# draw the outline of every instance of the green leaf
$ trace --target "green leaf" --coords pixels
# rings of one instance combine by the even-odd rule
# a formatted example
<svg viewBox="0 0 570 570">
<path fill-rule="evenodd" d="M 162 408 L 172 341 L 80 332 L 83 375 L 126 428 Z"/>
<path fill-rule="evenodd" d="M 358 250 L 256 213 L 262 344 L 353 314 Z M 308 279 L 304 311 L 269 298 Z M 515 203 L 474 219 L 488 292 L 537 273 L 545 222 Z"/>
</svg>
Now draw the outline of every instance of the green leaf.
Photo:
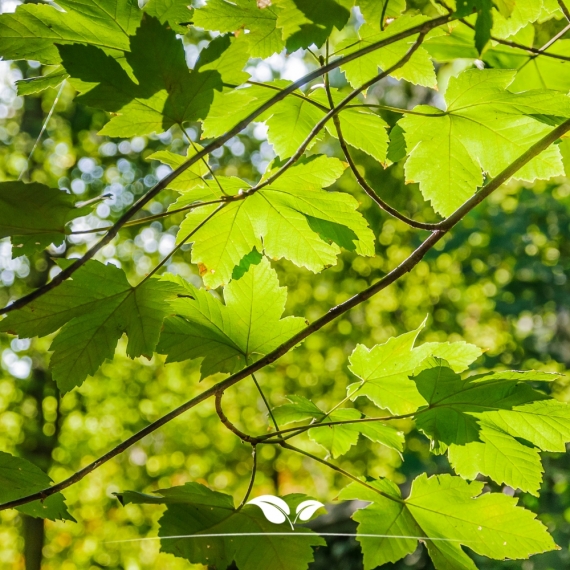
<svg viewBox="0 0 570 570">
<path fill-rule="evenodd" d="M 310 133 L 312 129 L 324 116 L 325 112 L 309 100 L 293 96 L 289 96 L 277 104 L 269 111 L 271 115 L 266 122 L 268 129 L 267 138 L 274 148 L 275 152 L 280 158 L 284 159 L 293 155 Z M 320 137 L 316 136 L 308 148 L 318 141 Z"/>
<path fill-rule="evenodd" d="M 55 45 L 78 43 L 94 46 L 104 50 L 108 53 L 117 56 L 130 49 L 128 36 L 134 33 L 140 22 L 142 14 L 136 0 L 85 0 L 81 2 L 70 0 L 63 0 L 57 4 L 66 11 L 61 11 L 50 5 L 42 4 L 20 4 L 14 13 L 0 15 L 0 56 L 7 60 L 30 59 L 46 64 L 56 64 L 62 61 Z"/>
<path fill-rule="evenodd" d="M 214 71 L 189 71 L 186 64 L 183 45 L 174 32 L 152 17 L 146 17 L 130 42 L 130 51 L 125 57 L 138 83 L 136 83 L 117 61 L 93 46 L 75 45 L 59 45 L 63 66 L 70 75 L 70 82 L 82 95 L 77 98 L 78 102 L 109 111 L 115 115 L 99 133 L 110 136 L 127 137 L 165 131 L 173 125 L 206 117 L 212 100 L 214 89 L 221 89 L 220 75 Z"/>
<path fill-rule="evenodd" d="M 199 208 L 191 212 L 181 224 L 177 238 L 179 242 L 195 231 L 191 239 L 194 243 L 192 254 L 193 263 L 198 263 L 206 286 L 214 288 L 229 282 L 234 268 L 254 247 L 272 259 L 285 258 L 314 272 L 320 271 L 325 267 L 335 264 L 341 245 L 361 255 L 374 255 L 374 237 L 365 220 L 357 210 L 358 204 L 353 197 L 345 193 L 325 191 L 321 189 L 330 185 L 343 173 L 344 166 L 339 160 L 322 156 L 314 156 L 298 162 L 274 182 L 242 200 L 232 201 L 217 213 L 210 221 L 195 232 L 196 227 L 215 210 L 216 205 Z M 242 180 L 241 188 L 246 191 L 250 186 Z"/>
<path fill-rule="evenodd" d="M 536 21 L 540 17 L 543 12 L 544 1 L 540 0 L 518 0 L 512 3 L 512 8 L 509 14 L 503 14 L 498 10 L 493 10 L 493 24 L 492 33 L 495 37 L 504 38 L 508 38 L 516 33 L 525 26 Z"/>
<path fill-rule="evenodd" d="M 259 507 L 255 505 L 246 505 L 240 510 L 234 509 L 232 496 L 211 490 L 197 483 L 188 483 L 183 486 L 159 490 L 154 497 L 129 491 L 118 496 L 123 503 L 141 503 L 164 504 L 168 507 L 160 519 L 159 537 L 165 537 L 161 541 L 161 550 L 186 559 L 195 564 L 204 564 L 221 570 L 227 568 L 234 559 L 239 570 L 258 570 L 262 568 L 281 570 L 305 570 L 314 557 L 312 547 L 326 544 L 323 539 L 306 528 L 297 526 L 294 531 L 287 522 L 277 525 L 268 521 Z M 283 497 L 293 512 L 298 505 L 308 497 L 297 494 Z M 180 538 L 191 534 L 197 538 Z M 223 536 L 199 536 L 219 534 Z M 284 533 L 276 536 L 269 533 Z M 254 536 L 246 535 L 255 532 Z"/>
<path fill-rule="evenodd" d="M 13 256 L 26 255 L 31 255 L 37 251 L 44 249 L 51 244 L 61 245 L 67 233 L 66 224 L 75 218 L 86 215 L 90 211 L 90 207 L 77 208 L 74 204 L 74 197 L 62 190 L 54 189 L 39 183 L 26 184 L 18 181 L 0 182 L 0 238 L 11 237 L 13 246 Z"/>
<path fill-rule="evenodd" d="M 61 66 L 57 66 L 45 75 L 16 81 L 17 92 L 19 96 L 23 96 L 38 93 L 45 90 L 45 89 L 57 87 L 69 76 Z"/>
<path fill-rule="evenodd" d="M 32 463 L 24 459 L 15 457 L 7 453 L 0 451 L 0 503 L 12 501 L 42 490 L 50 486 L 51 478 L 40 469 Z M 43 501 L 38 500 L 15 508 L 23 513 L 36 518 L 46 518 L 50 520 L 65 520 L 76 521 L 68 512 L 62 493 L 57 493 L 48 497 Z"/>
<path fill-rule="evenodd" d="M 475 565 L 460 547 L 465 545 L 478 554 L 497 560 L 514 559 L 526 559 L 531 555 L 552 550 L 557 548 L 544 525 L 537 520 L 534 513 L 517 506 L 517 499 L 501 493 L 481 493 L 485 484 L 478 482 L 469 483 L 458 477 L 443 475 L 429 477 L 423 474 L 414 480 L 409 497 L 403 501 L 397 486 L 386 480 L 368 482 L 378 493 L 354 482 L 342 491 L 338 498 L 346 500 L 355 499 L 370 501 L 370 505 L 357 511 L 352 517 L 359 523 L 357 532 L 363 536 L 357 539 L 362 544 L 365 570 L 372 569 L 388 562 L 395 562 L 416 549 L 417 538 L 423 538 L 436 569 L 441 570 L 453 569 L 476 570 Z M 364 536 L 368 534 L 382 534 L 392 536 L 384 539 Z"/>
<path fill-rule="evenodd" d="M 379 74 L 378 68 L 385 70 L 399 61 L 416 41 L 417 36 L 411 36 L 372 52 L 344 65 L 340 68 L 353 88 L 357 88 Z M 359 29 L 358 38 L 350 37 L 342 41 L 338 46 L 337 55 L 346 55 L 420 24 L 429 18 L 421 15 L 413 16 L 406 14 L 393 22 L 382 31 L 376 26 L 366 23 Z M 420 46 L 406 64 L 393 72 L 391 76 L 397 79 L 404 79 L 412 83 L 434 88 L 437 82 L 433 66 L 429 54 L 424 48 Z"/>
<path fill-rule="evenodd" d="M 240 85 L 248 79 L 249 74 L 243 70 L 249 59 L 248 45 L 243 37 L 233 39 L 231 35 L 224 35 L 213 39 L 204 50 L 201 51 L 195 66 L 195 70 L 204 72 L 209 71 L 214 71 L 218 73 L 224 83 Z"/>
<path fill-rule="evenodd" d="M 389 141 L 387 131 L 388 125 L 378 114 L 356 108 L 345 107 L 338 115 L 344 140 L 350 145 L 368 154 L 384 165 L 386 161 L 387 147 Z M 315 89 L 310 97 L 329 109 L 330 105 L 324 89 Z M 343 98 L 342 93 L 338 90 L 332 89 L 331 93 L 334 104 L 338 105 Z M 329 121 L 326 126 L 327 131 L 334 137 L 338 139 L 337 130 L 333 122 Z"/>
<path fill-rule="evenodd" d="M 192 18 L 192 10 L 189 4 L 188 0 L 149 0 L 144 7 L 144 11 L 150 16 L 157 18 L 161 24 L 167 23 L 176 33 L 184 34 L 188 32 L 188 25 Z"/>
<path fill-rule="evenodd" d="M 171 303 L 176 316 L 166 319 L 157 352 L 168 355 L 167 362 L 203 358 L 201 365 L 202 378 L 218 372 L 235 372 L 251 362 L 270 352 L 305 327 L 305 321 L 298 317 L 281 318 L 286 302 L 286 288 L 279 286 L 277 276 L 267 259 L 263 258 L 256 264 L 251 265 L 240 279 L 231 281 L 224 289 L 224 305 L 208 292 L 186 284 L 187 294 Z"/>
<path fill-rule="evenodd" d="M 516 77 L 510 87 L 514 92 L 532 89 L 551 89 L 567 93 L 570 89 L 570 76 L 567 72 L 569 62 L 545 56 L 535 57 L 524 49 L 514 48 L 500 44 L 496 44 L 485 52 L 483 59 L 488 65 L 495 68 L 514 69 L 518 70 Z M 523 29 L 510 39 L 524 46 L 534 46 L 535 34 L 534 26 L 530 25 Z M 565 57 L 570 57 L 570 40 L 563 39 L 556 42 L 544 52 Z"/>
<path fill-rule="evenodd" d="M 473 376 L 464 380 L 445 365 L 445 361 L 438 359 L 428 359 L 424 364 L 425 368 L 414 379 L 421 394 L 428 403 L 428 409 L 420 411 L 416 419 L 417 425 L 431 440 L 435 453 L 441 453 L 448 449 L 450 462 L 459 475 L 472 479 L 479 473 L 490 477 L 494 480 L 537 495 L 543 470 L 537 451 L 533 446 L 546 451 L 564 451 L 566 442 L 570 441 L 570 408 L 567 404 L 550 399 L 544 394 L 520 382 L 529 381 L 553 381 L 557 375 L 538 372 L 500 372 Z"/>
<path fill-rule="evenodd" d="M 334 458 L 344 455 L 352 446 L 357 444 L 360 433 L 374 442 L 380 443 L 399 452 L 403 452 L 403 434 L 382 422 L 376 421 L 369 421 L 328 426 L 314 427 L 308 430 L 309 437 L 329 451 Z M 275 408 L 272 412 L 279 425 L 312 419 L 319 423 L 323 421 L 326 423 L 342 421 L 359 420 L 363 418 L 363 414 L 354 408 L 347 408 L 335 410 L 328 415 L 309 400 L 301 396 L 292 395 L 287 397 L 291 403 Z"/>
<path fill-rule="evenodd" d="M 276 95 L 276 91 L 271 86 L 281 89 L 291 83 L 287 81 L 280 80 L 268 83 L 269 87 L 257 85 L 216 93 L 207 117 L 203 123 L 203 138 L 212 138 L 220 136 L 233 127 L 246 117 L 255 109 L 259 107 Z M 264 117 L 259 117 L 260 122 Z"/>
<path fill-rule="evenodd" d="M 321 47 L 329 36 L 334 28 L 341 30 L 347 23 L 351 12 L 333 0 L 313 0 L 309 2 L 302 0 L 273 0 L 278 9 L 277 26 L 281 31 L 288 51 L 293 52 L 300 48 L 307 48 L 313 45 Z"/>
<path fill-rule="evenodd" d="M 89 261 L 76 271 L 71 279 L 20 309 L 9 314 L 0 324 L 0 332 L 8 332 L 24 338 L 47 335 L 61 328 L 50 347 L 53 352 L 50 363 L 54 379 L 62 391 L 66 392 L 81 384 L 88 375 L 93 375 L 107 358 L 112 360 L 117 342 L 124 332 L 128 335 L 127 355 L 132 358 L 143 355 L 150 359 L 156 346 L 164 317 L 171 312 L 168 301 L 179 290 L 176 285 L 156 279 L 147 280 L 133 288 L 127 281 L 124 271 L 111 264 L 105 265 L 97 261 Z"/>
<path fill-rule="evenodd" d="M 191 193 L 193 198 L 192 201 L 202 200 L 206 200 L 210 197 L 211 193 L 208 189 L 208 185 L 211 181 L 204 182 L 204 177 L 209 173 L 206 163 L 209 157 L 206 157 L 188 168 L 168 185 L 168 188 L 186 195 Z M 167 150 L 157 151 L 146 157 L 146 160 L 155 160 L 167 165 L 174 171 L 200 151 L 203 147 L 197 145 L 188 147 L 186 156 L 181 155 Z M 178 203 L 173 209 L 181 206 Z"/>
<path fill-rule="evenodd" d="M 379 407 L 387 409 L 393 414 L 399 415 L 412 413 L 425 404 L 426 400 L 410 378 L 416 369 L 428 356 L 441 354 L 447 356 L 455 370 L 462 371 L 482 353 L 478 347 L 464 342 L 450 343 L 426 343 L 414 348 L 417 337 L 425 325 L 425 320 L 418 329 L 390 339 L 385 343 L 369 349 L 362 345 L 358 345 L 350 356 L 350 369 L 361 381 L 350 385 L 347 390 L 352 401 L 361 396 L 366 396 Z"/>
<path fill-rule="evenodd" d="M 470 69 L 451 79 L 445 97 L 448 109 L 444 112 L 427 106 L 419 106 L 414 109 L 417 114 L 407 116 L 398 123 L 404 131 L 409 156 L 405 168 L 407 182 L 419 182 L 421 192 L 432 204 L 435 210 L 445 216 L 449 215 L 470 197 L 482 183 L 482 171 L 494 177 L 526 151 L 533 144 L 550 131 L 550 127 L 531 115 L 570 116 L 570 98 L 554 91 L 542 90 L 514 93 L 507 89 L 517 72 L 509 70 L 482 70 Z M 554 145 L 533 159 L 516 174 L 517 179 L 530 182 L 539 179 L 547 179 L 564 173 L 559 149 Z"/>
<path fill-rule="evenodd" d="M 277 9 L 270 4 L 262 8 L 258 7 L 257 0 L 238 0 L 231 2 L 224 0 L 208 0 L 206 5 L 195 11 L 193 19 L 194 25 L 209 31 L 214 31 L 224 33 L 242 33 L 247 30 L 245 36 L 251 57 L 258 57 L 265 58 L 283 49 L 284 45 L 280 31 L 276 28 L 277 18 Z"/>
</svg>

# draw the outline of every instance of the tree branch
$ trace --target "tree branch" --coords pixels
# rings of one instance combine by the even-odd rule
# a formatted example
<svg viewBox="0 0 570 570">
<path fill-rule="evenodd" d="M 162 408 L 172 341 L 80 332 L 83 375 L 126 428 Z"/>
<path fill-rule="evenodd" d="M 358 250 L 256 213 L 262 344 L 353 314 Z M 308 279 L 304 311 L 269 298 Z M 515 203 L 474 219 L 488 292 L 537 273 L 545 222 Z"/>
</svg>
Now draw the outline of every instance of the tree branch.
<svg viewBox="0 0 570 570">
<path fill-rule="evenodd" d="M 21 308 L 56 287 L 69 277 L 89 260 L 93 258 L 103 247 L 112 241 L 119 231 L 131 218 L 181 174 L 194 164 L 229 140 L 240 132 L 264 112 L 302 86 L 326 73 L 362 56 L 392 44 L 400 40 L 419 33 L 425 34 L 430 30 L 446 23 L 454 18 L 450 15 L 438 17 L 403 31 L 390 37 L 371 44 L 352 53 L 341 57 L 307 74 L 278 93 L 265 103 L 253 111 L 230 130 L 207 145 L 200 151 L 160 181 L 125 212 L 102 239 L 92 247 L 80 258 L 53 278 L 50 282 L 15 301 L 0 310 L 0 314 L 5 314 Z"/>
<path fill-rule="evenodd" d="M 211 387 L 147 426 L 65 480 L 46 489 L 0 505 L 0 510 L 16 507 L 37 500 L 42 500 L 76 483 L 103 464 L 118 455 L 143 438 L 205 400 L 222 392 L 257 371 L 274 362 L 312 334 L 353 308 L 359 305 L 387 287 L 414 268 L 442 237 L 485 198 L 516 174 L 516 172 L 570 130 L 570 120 L 567 120 L 537 142 L 459 208 L 448 218 L 405 260 L 393 270 L 378 281 L 346 301 L 332 308 L 324 315 L 319 318 L 271 352 L 252 364 Z"/>
<path fill-rule="evenodd" d="M 563 0 L 558 0 L 558 3 L 567 20 L 570 22 L 570 11 L 566 5 Z"/>
<path fill-rule="evenodd" d="M 360 173 L 351 155 L 348 147 L 343 135 L 339 116 L 337 114 L 333 116 L 333 120 L 341 149 L 359 185 L 370 198 L 383 210 L 395 218 L 414 228 L 426 230 L 433 230 L 437 228 L 437 224 L 417 222 L 407 217 L 381 199 Z M 325 77 L 325 88 L 331 109 L 334 109 L 334 101 L 331 92 L 327 74 Z"/>
<path fill-rule="evenodd" d="M 282 435 L 288 433 L 297 432 L 288 437 L 295 437 L 308 430 L 322 427 L 349 424 L 368 423 L 372 422 L 398 420 L 412 417 L 421 413 L 421 410 L 408 414 L 397 416 L 376 417 L 372 418 L 368 417 L 358 419 L 346 420 L 341 420 L 329 422 L 317 422 L 303 426 L 294 427 L 280 430 L 271 433 L 258 436 L 259 443 L 269 443 L 270 438 L 276 435 Z M 271 443 L 280 443 L 277 439 L 275 442 L 271 441 Z"/>
<path fill-rule="evenodd" d="M 215 395 L 215 406 L 216 412 L 222 423 L 230 431 L 239 437 L 243 441 L 255 445 L 259 443 L 258 438 L 249 435 L 243 432 L 232 423 L 227 417 L 224 412 L 222 408 L 222 403 L 223 391 L 218 391 Z"/>
</svg>

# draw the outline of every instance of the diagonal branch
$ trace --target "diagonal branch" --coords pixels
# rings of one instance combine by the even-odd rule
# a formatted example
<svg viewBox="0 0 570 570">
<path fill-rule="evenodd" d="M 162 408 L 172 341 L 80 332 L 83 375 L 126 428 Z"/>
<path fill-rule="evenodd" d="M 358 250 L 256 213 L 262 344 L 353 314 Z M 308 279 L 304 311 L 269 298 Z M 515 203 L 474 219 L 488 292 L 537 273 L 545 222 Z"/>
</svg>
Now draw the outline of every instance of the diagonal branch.
<svg viewBox="0 0 570 570">
<path fill-rule="evenodd" d="M 113 240 L 123 226 L 139 211 L 188 168 L 225 143 L 240 132 L 264 112 L 293 92 L 307 83 L 344 64 L 357 59 L 362 56 L 419 33 L 426 34 L 431 30 L 452 20 L 453 15 L 445 15 L 433 19 L 403 31 L 390 37 L 371 44 L 345 56 L 339 58 L 307 74 L 278 93 L 265 103 L 253 111 L 230 130 L 207 145 L 200 151 L 160 181 L 134 204 L 130 209 L 121 216 L 104 237 L 81 257 L 53 278 L 50 282 L 15 301 L 0 310 L 1 315 L 21 308 L 56 287 L 69 277 L 89 260 L 93 258 L 102 248 Z"/>
<path fill-rule="evenodd" d="M 570 120 L 567 120 L 537 142 L 459 208 L 448 218 L 405 260 L 393 270 L 378 281 L 346 301 L 332 308 L 325 314 L 277 348 L 259 360 L 211 387 L 147 426 L 68 478 L 55 485 L 38 492 L 0 505 L 0 511 L 22 505 L 37 500 L 42 500 L 72 485 L 137 442 L 200 403 L 222 392 L 257 371 L 274 362 L 312 334 L 384 289 L 412 270 L 445 234 L 482 201 L 517 173 L 522 167 L 570 130 Z"/>
</svg>

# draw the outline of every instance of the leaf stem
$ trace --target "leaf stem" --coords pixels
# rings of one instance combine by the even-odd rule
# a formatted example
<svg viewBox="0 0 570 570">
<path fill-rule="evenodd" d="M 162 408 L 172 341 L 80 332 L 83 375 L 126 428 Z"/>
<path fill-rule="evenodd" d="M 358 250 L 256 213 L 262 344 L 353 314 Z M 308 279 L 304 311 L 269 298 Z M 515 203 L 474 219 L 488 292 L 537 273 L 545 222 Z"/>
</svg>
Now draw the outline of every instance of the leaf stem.
<svg viewBox="0 0 570 570">
<path fill-rule="evenodd" d="M 358 419 L 346 420 L 341 420 L 329 422 L 315 422 L 311 424 L 279 430 L 278 432 L 273 432 L 270 434 L 258 436 L 260 443 L 268 443 L 267 440 L 276 435 L 281 435 L 286 433 L 297 432 L 287 437 L 293 437 L 299 435 L 307 430 L 322 427 L 348 424 L 369 423 L 383 421 L 399 420 L 413 417 L 420 414 L 423 410 L 420 410 L 415 412 L 407 414 L 396 416 L 375 417 L 373 418 L 367 417 Z M 274 443 L 278 443 L 277 439 Z"/>
<path fill-rule="evenodd" d="M 570 11 L 563 0 L 558 0 L 558 3 L 567 20 L 570 22 Z"/>
<path fill-rule="evenodd" d="M 244 496 L 240 504 L 237 509 L 238 511 L 241 510 L 246 503 L 252 491 L 255 480 L 257 468 L 257 449 L 256 444 L 252 444 L 252 470 L 248 487 Z"/>
<path fill-rule="evenodd" d="M 268 401 L 255 376 L 252 372 L 252 378 L 263 400 L 268 411 L 270 417 L 274 425 L 276 430 L 279 431 L 280 429 L 275 418 L 271 408 Z M 277 432 L 273 432 L 274 435 Z"/>
<path fill-rule="evenodd" d="M 224 203 L 227 200 L 214 200 L 210 201 L 197 203 L 173 210 L 167 211 L 162 213 L 141 218 L 128 222 L 122 227 L 131 227 L 167 217 L 179 213 L 191 210 L 208 205 Z M 109 230 L 112 226 L 101 228 L 93 228 L 88 230 L 76 231 L 70 232 L 70 235 L 78 235 L 96 233 Z"/>
<path fill-rule="evenodd" d="M 186 237 L 177 244 L 175 248 L 162 259 L 143 279 L 138 286 L 145 282 L 157 272 L 186 242 L 200 229 L 222 209 L 226 206 L 226 203 L 222 203 L 193 229 Z"/>
<path fill-rule="evenodd" d="M 384 492 L 376 488 L 341 468 L 319 457 L 285 442 L 281 442 L 280 444 L 283 448 L 291 450 L 308 457 L 322 464 L 352 480 L 369 489 L 390 500 L 401 503 L 406 502 L 402 499 L 399 499 Z"/>
</svg>

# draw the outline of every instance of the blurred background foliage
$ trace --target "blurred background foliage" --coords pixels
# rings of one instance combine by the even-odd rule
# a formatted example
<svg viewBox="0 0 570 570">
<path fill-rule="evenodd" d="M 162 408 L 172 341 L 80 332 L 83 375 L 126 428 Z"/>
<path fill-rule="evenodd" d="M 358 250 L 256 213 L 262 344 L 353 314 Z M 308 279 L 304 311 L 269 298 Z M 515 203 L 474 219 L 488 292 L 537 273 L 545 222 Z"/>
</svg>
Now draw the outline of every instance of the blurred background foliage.
<svg viewBox="0 0 570 570">
<path fill-rule="evenodd" d="M 570 364 L 570 182 L 563 179 L 530 187 L 510 183 L 477 208 L 406 277 L 311 338 L 257 376 L 273 405 L 283 404 L 287 394 L 304 394 L 326 409 L 341 399 L 351 378 L 346 359 L 358 342 L 370 346 L 414 328 L 430 316 L 420 341 L 465 340 L 486 350 L 475 366 L 565 371 Z M 210 400 L 175 420 L 64 492 L 76 523 L 32 520 L 14 511 L 0 512 L 0 569 L 12 569 L 35 568 L 50 570 L 92 570 L 102 568 L 133 570 L 191 568 L 190 563 L 159 552 L 159 541 L 107 542 L 155 536 L 162 507 L 139 505 L 120 506 L 113 493 L 126 488 L 149 492 L 195 480 L 240 498 L 245 491 L 251 466 L 250 448 L 220 425 Z M 193 363 L 164 365 L 163 358 L 128 360 L 123 343 L 113 362 L 107 362 L 93 378 L 61 399 L 46 369 L 50 339 L 18 340 L 0 336 L 0 449 L 31 459 L 59 482 L 130 435 L 220 379 L 212 377 L 199 386 L 197 366 Z M 146 158 L 155 151 L 168 147 L 182 153 L 188 144 L 176 128 L 157 137 L 114 140 L 96 135 L 107 119 L 105 113 L 74 104 L 72 88 L 65 85 L 43 137 L 27 160 L 57 93 L 53 89 L 24 98 L 17 96 L 14 81 L 41 73 L 37 63 L 12 64 L 0 61 L 0 180 L 15 180 L 24 170 L 24 178 L 63 188 L 86 200 L 105 195 L 92 215 L 74 222 L 75 232 L 108 225 L 170 169 Z M 422 234 L 378 211 L 347 171 L 335 188 L 355 195 L 378 239 L 376 259 L 364 259 L 345 252 L 337 265 L 316 276 L 285 261 L 274 263 L 289 294 L 287 312 L 312 320 L 370 284 L 404 259 L 419 244 Z M 478 561 L 482 569 L 558 570 L 570 566 L 570 460 L 565 454 L 544 454 L 546 472 L 540 499 L 524 494 L 520 500 L 542 517 L 562 549 L 521 563 Z M 391 477 L 405 489 L 417 474 L 447 472 L 446 458 L 431 456 L 426 439 L 404 420 L 398 426 L 406 432 L 407 446 L 404 457 L 364 439 L 338 462 L 356 474 Z M 302 492 L 331 503 L 346 481 L 309 460 L 271 446 L 261 448 L 255 494 Z M 173 216 L 123 230 L 115 241 L 103 249 L 100 258 L 123 267 L 135 283 L 172 249 L 180 217 Z M 0 304 L 44 283 L 58 270 L 53 258 L 79 256 L 98 234 L 70 235 L 67 245 L 30 258 L 11 259 L 10 243 L 0 240 Z M 256 180 L 274 156 L 263 126 L 256 123 L 213 154 L 211 163 L 216 172 Z M 357 162 L 374 188 L 391 204 L 417 220 L 436 221 L 414 185 L 404 186 L 401 164 L 385 169 L 365 154 L 355 154 Z M 227 413 L 250 433 L 263 433 L 268 425 L 264 406 L 252 382 L 245 380 L 226 393 Z M 298 78 L 315 62 L 300 51 L 287 60 L 278 55 L 247 69 L 255 79 Z M 382 104 L 404 107 L 430 101 L 430 92 L 388 79 L 369 93 Z M 313 568 L 361 569 L 358 543 L 342 539 L 319 551 Z M 201 284 L 187 246 L 168 263 L 167 270 Z M 184 38 L 190 66 L 210 37 L 193 31 Z M 432 569 L 422 548 L 391 568 Z M 167 190 L 149 205 L 144 215 L 162 214 L 174 196 Z M 553 386 L 556 397 L 570 402 L 570 383 L 565 378 Z M 438 69 L 442 81 L 472 62 L 462 61 Z M 338 155 L 337 142 L 328 137 L 312 150 Z M 343 86 L 344 77 L 336 71 L 331 78 L 334 85 Z M 310 450 L 322 455 L 322 449 L 306 440 Z M 341 519 L 336 528 L 350 528 L 351 523 Z M 198 140 L 198 130 L 188 130 Z"/>
</svg>

